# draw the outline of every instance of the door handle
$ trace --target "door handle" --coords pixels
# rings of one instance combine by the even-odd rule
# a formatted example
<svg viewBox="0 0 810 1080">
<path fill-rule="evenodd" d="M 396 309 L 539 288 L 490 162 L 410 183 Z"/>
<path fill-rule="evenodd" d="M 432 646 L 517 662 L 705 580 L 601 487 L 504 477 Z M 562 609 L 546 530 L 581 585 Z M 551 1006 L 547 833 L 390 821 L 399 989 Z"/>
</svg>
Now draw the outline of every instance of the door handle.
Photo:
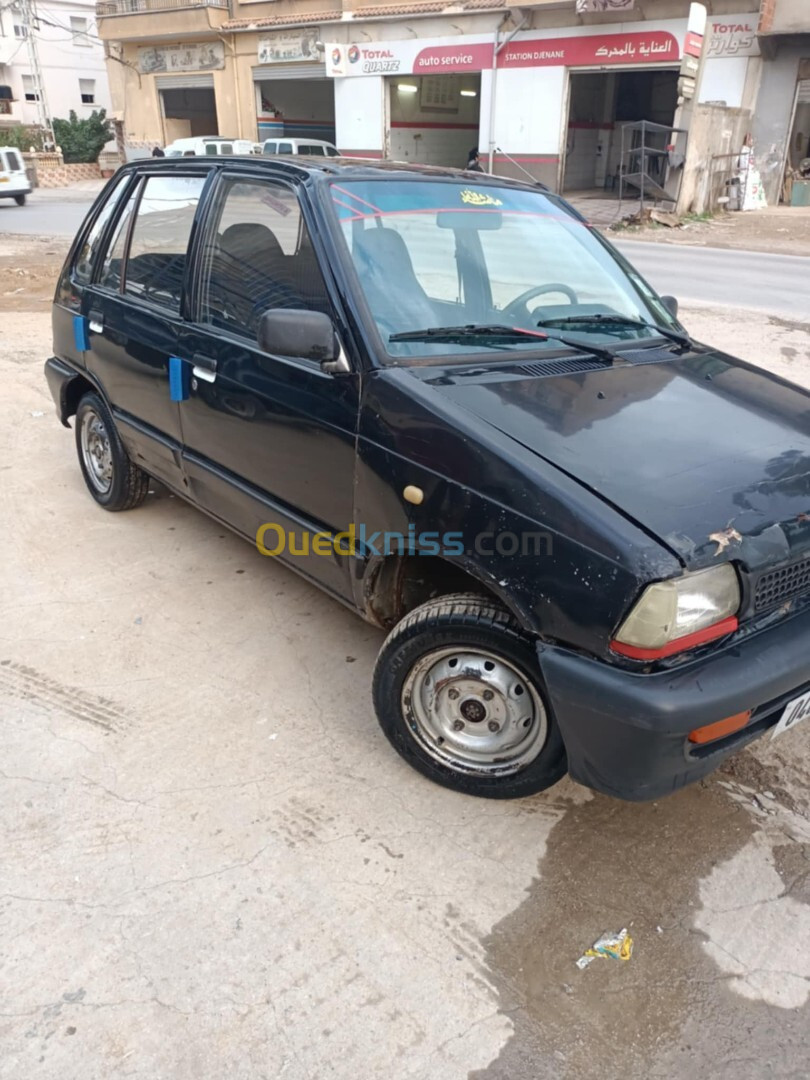
<svg viewBox="0 0 810 1080">
<path fill-rule="evenodd" d="M 97 310 L 91 310 L 89 313 L 89 330 L 95 333 L 103 333 L 103 315 L 101 311 Z"/>
<path fill-rule="evenodd" d="M 202 354 L 194 354 L 192 364 L 193 364 L 192 371 L 193 376 L 206 382 L 212 383 L 216 380 L 217 364 L 217 360 Z"/>
</svg>

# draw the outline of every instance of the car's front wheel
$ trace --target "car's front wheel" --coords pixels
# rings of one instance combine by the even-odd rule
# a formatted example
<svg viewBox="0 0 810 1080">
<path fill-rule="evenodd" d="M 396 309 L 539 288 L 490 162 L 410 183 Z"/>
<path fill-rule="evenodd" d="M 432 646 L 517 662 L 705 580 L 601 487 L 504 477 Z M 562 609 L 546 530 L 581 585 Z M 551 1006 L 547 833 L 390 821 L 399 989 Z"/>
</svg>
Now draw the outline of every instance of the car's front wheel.
<svg viewBox="0 0 810 1080">
<path fill-rule="evenodd" d="M 491 599 L 472 594 L 457 594 L 426 602 L 405 617 L 391 632 L 382 647 L 374 673 L 373 694 L 378 720 L 388 739 L 405 760 L 433 781 L 463 793 L 492 798 L 516 798 L 531 795 L 550 787 L 565 774 L 567 766 L 563 741 L 542 687 L 532 641 L 523 634 L 508 611 Z"/>
<path fill-rule="evenodd" d="M 107 510 L 118 511 L 135 508 L 143 502 L 148 492 L 149 477 L 131 461 L 120 439 L 108 406 L 96 392 L 88 392 L 80 400 L 76 414 L 75 427 L 76 443 L 80 466 L 85 482 L 92 497 Z"/>
</svg>

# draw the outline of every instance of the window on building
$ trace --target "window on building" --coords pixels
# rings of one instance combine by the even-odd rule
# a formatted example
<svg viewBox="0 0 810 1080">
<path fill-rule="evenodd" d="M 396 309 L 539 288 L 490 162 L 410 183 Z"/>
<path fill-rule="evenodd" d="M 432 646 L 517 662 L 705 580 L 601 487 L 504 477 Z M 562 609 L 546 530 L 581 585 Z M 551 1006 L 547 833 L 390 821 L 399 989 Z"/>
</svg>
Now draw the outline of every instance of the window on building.
<svg viewBox="0 0 810 1080">
<path fill-rule="evenodd" d="M 33 76 L 23 74 L 22 79 L 24 100 L 30 102 L 35 102 L 39 100 L 39 96 L 36 90 Z"/>
<path fill-rule="evenodd" d="M 70 28 L 72 36 L 72 42 L 74 46 L 83 47 L 91 47 L 91 41 L 88 32 L 88 21 L 85 17 L 70 16 Z"/>
<path fill-rule="evenodd" d="M 328 295 L 295 193 L 282 185 L 271 182 L 232 180 L 223 184 L 210 231 L 206 237 L 203 264 L 202 321 L 209 325 L 255 341 L 261 316 L 271 308 L 307 309 L 330 312 Z"/>
<path fill-rule="evenodd" d="M 91 79 L 79 79 L 80 94 L 82 103 L 87 105 L 91 105 L 95 103 L 95 80 Z"/>
<path fill-rule="evenodd" d="M 14 22 L 14 35 L 16 38 L 23 39 L 27 38 L 28 35 L 27 30 L 27 26 Z"/>
<path fill-rule="evenodd" d="M 188 245 L 197 206 L 205 181 L 204 177 L 160 176 L 148 179 L 133 228 L 125 279 L 125 292 L 129 293 L 179 313 Z"/>
</svg>

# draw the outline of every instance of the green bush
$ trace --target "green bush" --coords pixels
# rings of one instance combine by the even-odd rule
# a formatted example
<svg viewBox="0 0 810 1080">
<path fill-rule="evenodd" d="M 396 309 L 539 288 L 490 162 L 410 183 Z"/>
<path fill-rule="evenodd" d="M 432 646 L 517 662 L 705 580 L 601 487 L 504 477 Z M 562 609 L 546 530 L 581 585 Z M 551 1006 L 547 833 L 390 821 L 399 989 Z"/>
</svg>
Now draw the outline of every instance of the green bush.
<svg viewBox="0 0 810 1080">
<path fill-rule="evenodd" d="M 93 111 L 86 119 L 78 119 L 74 110 L 70 111 L 68 120 L 53 118 L 53 127 L 56 144 L 61 148 L 65 163 L 95 163 L 103 147 L 114 136 L 109 122 L 106 118 L 106 110 Z"/>
<path fill-rule="evenodd" d="M 40 128 L 24 126 L 19 124 L 2 130 L 0 134 L 0 142 L 14 147 L 23 152 L 28 152 L 32 146 L 37 151 L 42 151 L 44 147 L 44 133 Z"/>
</svg>

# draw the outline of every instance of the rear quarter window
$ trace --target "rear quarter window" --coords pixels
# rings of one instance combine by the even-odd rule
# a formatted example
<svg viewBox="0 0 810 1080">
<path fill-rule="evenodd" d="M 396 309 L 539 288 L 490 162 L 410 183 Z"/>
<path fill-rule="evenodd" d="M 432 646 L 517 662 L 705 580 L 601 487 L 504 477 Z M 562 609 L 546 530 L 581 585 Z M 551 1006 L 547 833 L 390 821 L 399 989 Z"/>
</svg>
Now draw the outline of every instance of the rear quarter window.
<svg viewBox="0 0 810 1080">
<path fill-rule="evenodd" d="M 94 222 L 73 263 L 71 277 L 74 282 L 80 285 L 85 285 L 90 282 L 107 226 L 120 204 L 122 196 L 127 187 L 126 181 L 122 181 L 115 184 Z"/>
</svg>

